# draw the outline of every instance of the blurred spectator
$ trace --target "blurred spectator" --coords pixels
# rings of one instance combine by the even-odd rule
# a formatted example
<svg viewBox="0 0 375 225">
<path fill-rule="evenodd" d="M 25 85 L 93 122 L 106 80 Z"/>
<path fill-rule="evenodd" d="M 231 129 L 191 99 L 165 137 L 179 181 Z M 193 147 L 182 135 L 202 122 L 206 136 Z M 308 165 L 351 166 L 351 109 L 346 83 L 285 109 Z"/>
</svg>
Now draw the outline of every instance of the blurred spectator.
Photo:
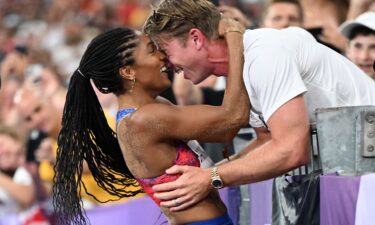
<svg viewBox="0 0 375 225">
<path fill-rule="evenodd" d="M 348 20 L 352 20 L 356 18 L 361 14 L 367 11 L 375 11 L 375 1 L 373 0 L 350 0 L 349 10 L 348 11 L 346 19 Z"/>
<path fill-rule="evenodd" d="M 255 24 L 253 22 L 248 16 L 245 11 L 247 7 L 243 7 L 244 5 L 242 1 L 238 1 L 218 0 L 210 0 L 214 5 L 218 7 L 219 11 L 224 15 L 234 19 L 242 23 L 247 28 L 254 28 Z"/>
<path fill-rule="evenodd" d="M 7 54 L 6 55 L 4 59 L 1 63 L 1 67 L 0 72 L 2 75 L 4 80 L 13 79 L 20 80 L 18 81 L 23 81 L 24 79 L 24 73 L 26 68 L 30 61 L 27 48 L 26 48 L 22 46 L 16 46 L 12 51 Z"/>
<path fill-rule="evenodd" d="M 61 127 L 62 112 L 63 108 L 57 106 L 63 106 L 65 102 L 65 98 L 61 99 L 64 101 L 57 104 L 53 102 L 51 96 L 45 95 L 40 86 L 33 86 L 29 83 L 27 83 L 17 95 L 17 107 L 22 118 L 28 129 L 38 129 L 46 133 L 48 137 L 43 139 L 39 147 L 35 151 L 35 157 L 37 161 L 40 161 L 39 173 L 40 177 L 43 182 L 44 192 L 51 194 L 54 174 L 53 168 L 55 161 L 57 146 L 57 140 Z M 110 199 L 114 199 L 114 197 L 109 194 L 98 186 L 95 181 L 85 163 L 84 166 L 84 174 L 81 180 L 84 182 L 88 192 L 95 196 L 95 198 L 83 192 L 85 207 L 91 207 L 98 203 L 98 201 L 106 201 Z M 109 116 L 107 116 L 108 123 L 114 125 L 115 123 L 113 119 Z M 114 200 L 118 200 L 116 196 Z"/>
<path fill-rule="evenodd" d="M 306 0 L 269 0 L 265 6 L 261 26 L 265 28 L 269 28 L 280 29 L 286 28 L 290 26 L 303 27 L 313 35 L 317 41 L 342 54 L 343 49 L 342 44 L 345 40 L 343 36 L 338 31 L 337 25 L 324 24 L 324 27 L 320 25 L 312 25 L 308 22 L 305 21 L 305 15 L 311 16 L 309 10 L 313 11 L 317 9 L 309 9 L 307 13 L 305 13 L 305 9 L 301 3 L 305 4 L 305 8 L 310 6 L 308 5 L 313 3 Z M 330 3 L 324 2 L 324 4 L 330 4 Z M 316 22 L 314 19 L 314 23 Z"/>
<path fill-rule="evenodd" d="M 17 46 L 11 52 L 7 53 L 5 57 L 1 62 L 0 72 L 2 81 L 2 90 L 0 93 L 0 103 L 1 101 L 0 110 L 0 123 L 11 125 L 15 125 L 18 123 L 18 119 L 16 111 L 14 104 L 14 97 L 18 89 L 21 87 L 24 80 L 24 73 L 26 68 L 29 63 L 28 51 L 25 47 Z"/>
<path fill-rule="evenodd" d="M 24 75 L 25 69 L 29 63 L 29 59 L 28 52 L 27 48 L 20 46 L 16 46 L 9 52 L 5 56 L 0 65 L 0 71 L 2 82 L 2 90 L 0 93 L 0 100 L 1 104 L 0 113 L 0 123 L 11 125 L 18 125 L 18 120 L 17 115 L 14 104 L 14 97 L 18 89 L 21 87 L 24 80 Z"/>
<path fill-rule="evenodd" d="M 2 75 L 2 86 L 0 94 L 0 103 L 1 101 L 0 110 L 0 124 L 15 125 L 17 124 L 19 120 L 16 109 L 15 108 L 14 102 L 13 100 L 16 93 L 21 86 L 21 81 L 18 80 L 13 77 L 7 77 Z"/>
<path fill-rule="evenodd" d="M 46 133 L 51 140 L 56 140 L 61 126 L 62 110 L 57 108 L 55 103 L 54 105 L 51 100 L 50 96 L 44 95 L 40 88 L 34 85 L 34 86 L 27 82 L 19 92 L 18 92 L 15 100 L 20 117 L 27 130 L 31 131 L 34 129 L 42 131 Z M 43 181 L 44 192 L 51 193 L 53 174 L 52 167 L 54 160 L 53 146 L 48 147 L 50 148 L 44 147 L 39 155 L 50 156 L 43 159 L 39 158 L 41 164 L 39 170 L 40 177 Z M 53 152 L 42 152 L 47 149 Z M 36 154 L 39 150 L 35 150 Z"/>
<path fill-rule="evenodd" d="M 368 9 L 368 11 L 375 11 L 375 1 L 372 1 L 369 6 Z"/>
<path fill-rule="evenodd" d="M 23 211 L 31 206 L 35 198 L 35 192 L 32 177 L 28 171 L 23 167 L 25 160 L 25 143 L 23 138 L 15 128 L 0 126 L 0 217 L 4 216 L 11 213 L 15 213 Z"/>
<path fill-rule="evenodd" d="M 148 1 L 130 0 L 121 0 L 116 10 L 117 17 L 120 23 L 120 25 L 124 25 L 131 27 L 135 29 L 141 29 L 149 13 L 149 9 L 148 7 L 149 3 Z"/>
<path fill-rule="evenodd" d="M 266 4 L 266 0 L 241 0 L 241 7 L 240 7 L 242 10 L 247 16 L 249 18 L 253 21 L 254 25 L 253 27 L 259 27 L 260 22 L 261 24 L 261 20 L 264 10 L 264 5 Z"/>
<path fill-rule="evenodd" d="M 318 41 L 336 51 L 340 53 L 344 52 L 346 44 L 346 39 L 341 34 L 338 28 L 341 23 L 345 21 L 348 12 L 349 6 L 349 0 L 300 0 L 304 13 L 303 27 L 308 30 L 311 31 Z"/>
<path fill-rule="evenodd" d="M 301 5 L 298 0 L 272 0 L 268 1 L 264 10 L 261 27 L 280 29 L 292 26 L 302 27 L 303 23 L 303 10 Z"/>
<path fill-rule="evenodd" d="M 1 29 L 0 36 L 0 51 L 2 55 L 3 55 L 11 51 L 14 47 L 15 46 L 14 37 L 16 30 L 16 28 L 12 26 L 14 26 L 16 24 L 12 24 L 8 25 L 6 21 L 3 21 L 3 24 L 0 24 L 0 31 Z M 11 26 L 13 27 L 9 27 L 7 26 Z M 18 22 L 19 21 L 15 22 L 18 23 Z"/>
<path fill-rule="evenodd" d="M 347 21 L 340 26 L 341 33 L 349 40 L 347 45 L 346 52 L 347 57 L 363 70 L 367 74 L 375 80 L 375 73 L 372 67 L 374 63 L 375 59 L 375 12 L 365 12 L 359 16 L 354 20 Z"/>
<path fill-rule="evenodd" d="M 51 102 L 61 113 L 62 111 L 65 100 L 66 94 L 66 90 L 64 77 L 58 73 L 56 68 L 50 65 L 45 66 L 41 64 L 32 64 L 27 67 L 25 73 L 26 81 L 26 85 L 34 86 L 41 89 L 42 94 L 51 98 Z"/>
<path fill-rule="evenodd" d="M 27 129 L 38 129 L 43 131 L 47 133 L 52 137 L 57 138 L 58 134 L 60 130 L 60 126 L 62 113 L 58 111 L 54 104 L 52 104 L 50 97 L 43 94 L 43 92 L 38 88 L 30 85 L 26 85 L 17 93 L 16 100 L 17 108 L 22 120 L 26 126 Z"/>
<path fill-rule="evenodd" d="M 72 72 L 78 65 L 79 59 L 88 44 L 88 40 L 91 39 L 92 34 L 96 34 L 97 31 L 88 29 L 82 21 L 77 20 L 73 18 L 70 18 L 65 20 L 64 24 L 61 24 L 54 27 L 48 27 L 46 35 L 42 38 L 41 43 L 42 47 L 48 50 L 51 54 L 51 58 L 52 62 L 56 65 L 59 73 L 67 80 Z"/>
<path fill-rule="evenodd" d="M 0 64 L 1 66 L 1 63 L 4 57 L 4 55 L 3 53 L 2 55 L 0 51 Z M 0 91 L 1 89 L 1 83 L 2 77 L 0 72 L 0 74 Z M 0 121 L 1 121 L 1 120 L 0 119 Z"/>
</svg>

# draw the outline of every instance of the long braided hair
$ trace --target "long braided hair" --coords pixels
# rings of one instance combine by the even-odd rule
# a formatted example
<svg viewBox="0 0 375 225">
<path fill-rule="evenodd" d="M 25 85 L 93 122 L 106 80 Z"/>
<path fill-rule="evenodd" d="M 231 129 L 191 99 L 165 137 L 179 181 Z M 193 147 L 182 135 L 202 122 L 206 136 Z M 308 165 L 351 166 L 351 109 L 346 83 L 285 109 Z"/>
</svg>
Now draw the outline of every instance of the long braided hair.
<svg viewBox="0 0 375 225">
<path fill-rule="evenodd" d="M 102 93 L 113 93 L 117 95 L 124 93 L 126 90 L 124 82 L 119 74 L 119 70 L 122 66 L 134 64 L 134 60 L 132 54 L 138 39 L 134 31 L 127 28 L 116 28 L 101 34 L 94 38 L 87 48 L 80 62 L 79 68 L 73 74 L 71 78 L 64 108 L 61 130 L 58 137 L 58 146 L 56 163 L 54 168 L 55 172 L 53 191 L 53 203 L 58 224 L 87 224 L 86 216 L 82 207 L 82 201 L 80 195 L 82 188 L 87 192 L 82 179 L 83 163 L 85 160 L 97 184 L 110 194 L 120 197 L 128 197 L 136 195 L 142 191 L 127 167 L 114 131 L 109 127 L 102 108 L 90 82 L 90 78 Z M 138 188 L 125 189 L 125 187 L 133 186 Z"/>
</svg>

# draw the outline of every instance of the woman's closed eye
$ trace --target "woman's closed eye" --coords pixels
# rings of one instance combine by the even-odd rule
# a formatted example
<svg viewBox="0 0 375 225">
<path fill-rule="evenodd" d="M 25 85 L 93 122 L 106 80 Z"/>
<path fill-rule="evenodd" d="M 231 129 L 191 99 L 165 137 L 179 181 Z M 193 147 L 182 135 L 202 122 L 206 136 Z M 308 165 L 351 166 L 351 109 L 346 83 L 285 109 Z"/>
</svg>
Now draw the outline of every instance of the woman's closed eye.
<svg viewBox="0 0 375 225">
<path fill-rule="evenodd" d="M 151 42 L 149 43 L 148 44 L 148 49 L 150 54 L 151 54 L 155 53 L 158 49 L 156 45 L 152 42 Z"/>
</svg>

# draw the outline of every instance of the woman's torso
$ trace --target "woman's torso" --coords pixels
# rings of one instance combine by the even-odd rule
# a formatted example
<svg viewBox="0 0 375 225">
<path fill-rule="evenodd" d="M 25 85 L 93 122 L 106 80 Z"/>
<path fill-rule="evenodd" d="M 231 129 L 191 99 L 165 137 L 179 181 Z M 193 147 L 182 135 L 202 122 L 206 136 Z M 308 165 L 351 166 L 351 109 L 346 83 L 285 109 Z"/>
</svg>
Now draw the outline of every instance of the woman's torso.
<svg viewBox="0 0 375 225">
<path fill-rule="evenodd" d="M 139 125 L 136 129 L 131 124 L 131 115 L 136 111 L 133 109 L 125 109 L 125 113 L 118 112 L 123 115 L 118 116 L 117 132 L 120 145 L 127 165 L 130 170 L 140 183 L 148 195 L 152 195 L 152 185 L 164 182 L 168 182 L 176 180 L 179 176 L 168 175 L 164 173 L 166 169 L 176 164 L 181 165 L 200 166 L 198 158 L 188 146 L 184 142 L 176 140 L 166 140 L 162 141 L 153 139 L 153 135 L 147 135 L 147 132 L 152 132 L 152 129 L 147 129 L 146 133 Z M 181 224 L 210 219 L 220 216 L 226 213 L 226 209 L 219 196 L 217 191 L 212 191 L 207 197 L 192 207 L 179 212 L 170 212 L 168 208 L 161 207 L 161 209 L 168 218 L 170 224 Z M 154 129 L 162 129 L 161 126 Z M 153 200 L 158 204 L 158 200 Z"/>
</svg>

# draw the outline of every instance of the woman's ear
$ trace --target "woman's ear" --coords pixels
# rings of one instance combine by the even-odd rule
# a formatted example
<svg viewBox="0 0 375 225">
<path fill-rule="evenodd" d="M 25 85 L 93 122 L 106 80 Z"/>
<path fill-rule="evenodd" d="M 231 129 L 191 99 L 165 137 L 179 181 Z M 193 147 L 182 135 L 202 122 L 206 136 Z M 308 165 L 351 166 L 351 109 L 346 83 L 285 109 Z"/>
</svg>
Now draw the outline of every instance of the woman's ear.
<svg viewBox="0 0 375 225">
<path fill-rule="evenodd" d="M 125 79 L 130 80 L 134 80 L 135 78 L 135 71 L 129 66 L 124 66 L 120 68 L 119 71 L 120 76 L 124 78 Z"/>
</svg>

